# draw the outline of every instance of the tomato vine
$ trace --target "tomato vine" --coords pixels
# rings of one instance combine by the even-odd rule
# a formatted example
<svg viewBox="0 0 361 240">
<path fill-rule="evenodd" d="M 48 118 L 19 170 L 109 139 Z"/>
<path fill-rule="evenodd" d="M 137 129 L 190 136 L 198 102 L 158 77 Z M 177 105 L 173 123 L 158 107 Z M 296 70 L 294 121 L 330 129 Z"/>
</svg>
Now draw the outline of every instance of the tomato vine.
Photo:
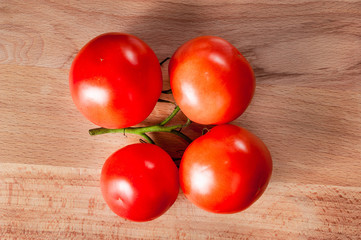
<svg viewBox="0 0 361 240">
<path fill-rule="evenodd" d="M 142 137 L 149 143 L 155 144 L 154 140 L 149 137 L 148 133 L 155 132 L 166 132 L 171 133 L 180 137 L 189 143 L 193 142 L 188 136 L 181 132 L 183 128 L 188 126 L 192 122 L 187 118 L 186 124 L 181 124 L 166 126 L 166 124 L 174 118 L 180 110 L 180 109 L 177 105 L 173 111 L 168 117 L 158 124 L 150 126 L 142 127 L 131 127 L 115 129 L 101 128 L 90 129 L 89 132 L 90 136 L 103 134 L 110 133 L 136 134 Z"/>
</svg>

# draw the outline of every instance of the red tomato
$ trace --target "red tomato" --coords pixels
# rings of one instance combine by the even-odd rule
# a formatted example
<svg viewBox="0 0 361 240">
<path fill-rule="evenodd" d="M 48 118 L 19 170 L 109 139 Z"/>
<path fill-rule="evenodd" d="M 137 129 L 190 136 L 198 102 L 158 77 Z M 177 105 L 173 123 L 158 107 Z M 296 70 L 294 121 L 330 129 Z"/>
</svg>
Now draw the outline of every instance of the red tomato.
<svg viewBox="0 0 361 240">
<path fill-rule="evenodd" d="M 179 183 L 178 170 L 171 158 L 166 152 L 156 145 L 143 143 L 139 143 L 126 146 L 110 156 L 105 163 L 102 169 L 101 176 L 101 188 L 104 199 L 112 211 L 118 215 L 124 218 L 135 221 L 148 221 L 158 217 L 168 210 L 175 201 L 177 197 L 179 189 Z"/>
<path fill-rule="evenodd" d="M 162 75 L 160 66 L 157 57 L 149 46 L 137 37 L 131 35 L 120 33 L 106 33 L 95 38 L 83 47 L 75 58 L 71 67 L 69 80 L 71 93 L 74 103 L 83 115 L 92 122 L 100 126 L 108 128 L 120 128 L 132 126 L 141 122 L 151 113 L 161 93 L 162 87 Z"/>
<path fill-rule="evenodd" d="M 228 124 L 214 127 L 211 131 L 200 137 L 191 143 L 186 150 L 182 158 L 179 171 L 181 187 L 186 197 L 197 206 L 211 212 L 220 213 L 233 213 L 241 211 L 245 209 L 258 199 L 265 190 L 269 182 L 272 170 L 272 161 L 270 153 L 264 143 L 257 137 L 248 131 L 238 126 Z"/>
<path fill-rule="evenodd" d="M 245 110 L 249 104 L 253 96 L 255 88 L 255 79 L 253 71 L 250 65 L 247 61 L 235 47 L 222 38 L 210 36 L 203 36 L 188 41 L 177 50 L 172 57 L 169 66 L 169 74 L 172 91 L 176 102 L 187 117 L 193 121 L 202 124 L 216 124 L 227 123 L 239 117 Z"/>
</svg>

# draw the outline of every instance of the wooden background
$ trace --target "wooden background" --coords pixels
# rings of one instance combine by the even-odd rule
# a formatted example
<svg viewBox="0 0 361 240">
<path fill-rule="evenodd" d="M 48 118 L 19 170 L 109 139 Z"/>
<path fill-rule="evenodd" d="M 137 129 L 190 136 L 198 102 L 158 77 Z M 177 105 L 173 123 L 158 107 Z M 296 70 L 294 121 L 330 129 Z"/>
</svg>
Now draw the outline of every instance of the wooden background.
<svg viewBox="0 0 361 240">
<path fill-rule="evenodd" d="M 134 0 L 116 1 L 27 1 L 0 0 L 0 239 L 361 239 L 361 1 L 323 1 L 319 0 L 281 1 L 252 0 L 186 1 L 165 0 L 161 1 Z M 135 223 L 123 220 L 111 212 L 103 200 L 99 188 L 99 175 L 103 163 L 110 154 L 126 144 L 138 142 L 138 137 L 113 134 L 90 137 L 86 130 L 95 127 L 78 112 L 72 102 L 68 86 L 68 74 L 71 63 L 78 50 L 93 37 L 111 31 L 131 33 L 141 38 L 153 48 L 160 60 L 171 55 L 185 41 L 200 35 L 215 35 L 223 37 L 236 46 L 249 60 L 255 71 L 257 84 L 255 96 L 247 112 L 234 122 L 254 132 L 268 145 L 274 159 L 274 171 L 269 187 L 261 198 L 246 211 L 231 215 L 210 214 L 195 207 L 180 193 L 177 201 L 168 212 L 156 220 L 145 223 Z M 173 156 L 179 156 L 186 145 L 174 135 L 156 134 L 154 139 Z M 156 123 L 166 117 L 173 107 L 161 102 L 144 124 Z M 201 126 L 193 125 L 186 131 L 194 138 L 200 135 Z M 168 86 L 167 67 L 163 66 L 165 90 Z M 180 115 L 175 121 L 182 122 L 185 118 Z"/>
</svg>

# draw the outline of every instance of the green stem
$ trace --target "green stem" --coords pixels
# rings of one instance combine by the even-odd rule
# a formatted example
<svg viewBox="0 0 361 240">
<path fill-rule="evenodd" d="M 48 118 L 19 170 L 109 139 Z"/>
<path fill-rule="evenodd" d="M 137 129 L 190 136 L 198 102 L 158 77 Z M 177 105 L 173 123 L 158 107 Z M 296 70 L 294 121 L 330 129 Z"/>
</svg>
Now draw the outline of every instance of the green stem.
<svg viewBox="0 0 361 240">
<path fill-rule="evenodd" d="M 172 113 L 164 120 L 160 123 L 159 124 L 145 127 L 131 127 L 116 129 L 99 128 L 91 129 L 89 130 L 89 134 L 93 136 L 95 135 L 99 135 L 107 133 L 111 133 L 136 134 L 142 137 L 148 142 L 154 144 L 154 142 L 147 134 L 147 133 L 156 132 L 168 132 L 178 136 L 190 143 L 193 141 L 191 139 L 180 131 L 183 127 L 187 127 L 191 122 L 189 118 L 185 124 L 172 125 L 170 126 L 164 126 L 180 111 L 180 107 L 176 106 Z M 180 130 L 175 130 L 178 129 Z"/>
<path fill-rule="evenodd" d="M 192 141 L 189 137 L 181 132 L 176 130 L 172 130 L 170 133 L 174 134 L 182 138 L 189 143 L 193 142 Z"/>
<path fill-rule="evenodd" d="M 144 134 L 138 134 L 141 136 L 145 139 L 146 139 L 147 142 L 152 144 L 156 144 L 155 143 L 147 134 L 143 133 Z"/>
<path fill-rule="evenodd" d="M 141 135 L 146 133 L 153 132 L 170 132 L 178 128 L 181 128 L 185 125 L 178 125 L 166 126 L 156 125 L 145 127 L 132 127 L 116 129 L 99 128 L 91 129 L 89 130 L 89 134 L 93 136 L 95 135 L 99 135 L 107 133 L 124 133 Z"/>
<path fill-rule="evenodd" d="M 176 131 L 176 129 L 180 129 L 186 126 L 187 124 L 183 125 L 180 124 L 176 125 L 168 126 L 156 125 L 145 127 L 132 127 L 117 129 L 97 128 L 89 130 L 89 134 L 93 136 L 95 135 L 99 135 L 107 133 L 122 133 L 135 134 L 139 135 L 144 138 L 150 143 L 154 143 L 154 141 L 145 133 L 158 132 L 168 132 L 176 135 L 181 137 L 187 141 L 187 142 L 191 142 L 192 140 L 188 137 L 179 131 Z"/>
<path fill-rule="evenodd" d="M 180 110 L 179 106 L 176 106 L 172 113 L 164 120 L 158 125 L 163 126 L 169 122 Z"/>
</svg>

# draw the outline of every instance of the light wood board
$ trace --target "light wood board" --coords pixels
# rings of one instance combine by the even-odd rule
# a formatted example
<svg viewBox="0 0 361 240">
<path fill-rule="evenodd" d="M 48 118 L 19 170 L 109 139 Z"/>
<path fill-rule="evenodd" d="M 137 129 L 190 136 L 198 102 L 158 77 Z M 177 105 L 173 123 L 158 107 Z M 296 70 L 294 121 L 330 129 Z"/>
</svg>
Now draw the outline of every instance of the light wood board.
<svg viewBox="0 0 361 240">
<path fill-rule="evenodd" d="M 361 1 L 323 1 L 319 0 L 285 1 L 171 1 L 24 1 L 0 0 L 0 239 L 360 239 L 361 229 Z M 256 203 L 243 212 L 230 215 L 211 214 L 199 209 L 190 203 L 181 191 L 175 204 L 161 218 L 145 223 L 135 223 L 121 219 L 111 212 L 103 200 L 99 188 L 100 170 L 106 158 L 115 151 L 125 145 L 138 142 L 139 138 L 131 135 L 111 134 L 89 137 L 87 130 L 95 127 L 76 110 L 69 93 L 68 74 L 72 60 L 82 46 L 92 38 L 106 32 L 125 32 L 138 36 L 151 46 L 160 60 L 170 56 L 185 41 L 201 35 L 215 35 L 225 38 L 238 48 L 250 62 L 255 71 L 257 82 L 256 92 L 249 109 L 233 123 L 245 127 L 261 138 L 270 149 L 274 163 L 274 170 L 268 189 Z M 175 136 L 164 133 L 152 135 L 157 143 L 174 157 L 179 157 L 187 145 Z M 155 124 L 165 118 L 174 107 L 160 102 L 143 125 Z M 193 139 L 201 134 L 203 126 L 192 124 L 186 131 Z M 164 89 L 169 88 L 166 65 L 162 67 L 164 75 Z M 185 122 L 185 117 L 180 114 L 173 122 Z"/>
</svg>

